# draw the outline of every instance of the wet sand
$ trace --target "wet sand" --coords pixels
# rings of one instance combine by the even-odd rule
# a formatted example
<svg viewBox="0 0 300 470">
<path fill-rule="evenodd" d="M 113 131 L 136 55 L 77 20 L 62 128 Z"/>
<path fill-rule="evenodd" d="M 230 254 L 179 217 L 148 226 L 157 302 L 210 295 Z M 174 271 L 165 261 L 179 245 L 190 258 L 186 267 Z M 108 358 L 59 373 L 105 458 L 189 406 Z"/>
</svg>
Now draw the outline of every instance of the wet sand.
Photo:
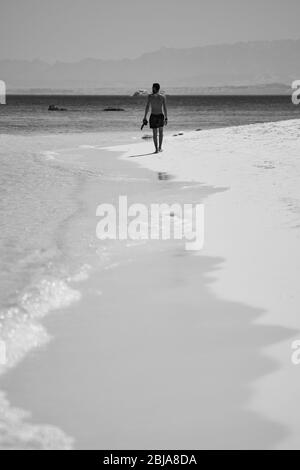
<svg viewBox="0 0 300 470">
<path fill-rule="evenodd" d="M 289 337 L 290 331 L 280 328 L 253 324 L 264 312 L 246 305 L 218 300 L 210 292 L 210 285 L 222 260 L 183 254 L 181 250 L 172 250 L 160 253 L 150 253 L 114 270 L 106 270 L 99 279 L 93 278 L 85 288 L 84 300 L 68 311 L 56 316 L 48 317 L 44 324 L 55 339 L 45 350 L 36 352 L 6 378 L 4 385 L 13 404 L 32 411 L 34 422 L 56 425 L 75 439 L 75 447 L 81 449 L 158 449 L 271 448 L 280 442 L 289 431 L 283 427 L 248 409 L 253 381 L 276 370 L 277 364 L 262 353 L 262 348 Z M 100 287 L 103 293 L 100 297 L 90 291 Z"/>
<path fill-rule="evenodd" d="M 289 435 L 289 429 L 250 408 L 254 383 L 279 369 L 279 363 L 265 354 L 265 348 L 291 338 L 295 331 L 284 327 L 260 324 L 259 320 L 265 315 L 264 309 L 244 303 L 218 298 L 212 288 L 226 260 L 185 251 L 182 242 L 164 242 L 148 242 L 135 247 L 117 246 L 112 254 L 110 265 L 105 268 L 97 262 L 88 280 L 79 286 L 83 297 L 78 303 L 45 318 L 43 324 L 53 339 L 45 348 L 35 350 L 14 369 L 1 378 L 1 388 L 6 391 L 11 404 L 32 413 L 31 423 L 57 426 L 74 440 L 74 447 L 78 449 L 156 449 L 274 448 Z M 79 158 L 109 173 L 115 178 L 110 187 L 112 201 L 122 192 L 137 202 L 186 200 L 202 202 L 218 192 L 220 197 L 226 188 L 186 185 L 177 181 L 159 179 L 158 174 L 139 167 L 128 161 L 117 161 L 116 155 L 101 154 L 99 150 L 84 150 Z M 85 189 L 82 202 L 86 209 L 85 224 L 70 222 L 66 236 L 71 236 L 72 230 L 96 230 L 95 209 L 99 202 L 98 182 L 93 178 Z M 122 176 L 116 185 L 116 175 Z"/>
</svg>

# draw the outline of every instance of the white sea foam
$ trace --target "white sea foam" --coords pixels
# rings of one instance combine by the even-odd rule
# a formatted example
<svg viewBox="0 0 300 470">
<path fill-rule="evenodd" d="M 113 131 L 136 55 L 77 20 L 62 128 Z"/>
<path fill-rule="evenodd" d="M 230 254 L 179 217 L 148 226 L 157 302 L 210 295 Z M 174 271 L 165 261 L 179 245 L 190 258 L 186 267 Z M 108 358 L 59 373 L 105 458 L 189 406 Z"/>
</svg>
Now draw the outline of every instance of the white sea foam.
<svg viewBox="0 0 300 470">
<path fill-rule="evenodd" d="M 21 297 L 20 305 L 1 312 L 0 321 L 0 338 L 6 345 L 6 353 L 7 359 L 6 364 L 0 367 L 0 374 L 9 368 L 14 366 L 21 361 L 28 352 L 35 348 L 40 347 L 49 341 L 50 338 L 47 332 L 39 320 L 51 311 L 67 307 L 72 303 L 79 300 L 81 296 L 80 292 L 69 287 L 65 281 L 61 280 L 48 280 L 44 279 L 37 285 Z"/>
<path fill-rule="evenodd" d="M 69 287 L 65 281 L 44 279 L 36 286 L 21 297 L 20 305 L 1 312 L 0 319 L 0 340 L 4 342 L 6 351 L 6 362 L 0 365 L 0 375 L 21 362 L 28 353 L 47 344 L 51 338 L 39 320 L 51 311 L 66 307 L 81 298 L 80 292 Z M 28 422 L 30 415 L 21 410 L 11 407 L 4 395 L 0 391 L 0 449 L 39 449 L 46 450 L 57 449 L 66 450 L 72 448 L 72 439 L 68 437 L 58 428 L 46 425 L 35 425 Z"/>
<path fill-rule="evenodd" d="M 42 154 L 46 159 L 51 160 L 55 160 L 56 157 L 59 156 L 59 153 L 52 151 L 46 151 L 42 152 Z"/>
<path fill-rule="evenodd" d="M 79 271 L 68 278 L 68 281 L 71 282 L 81 282 L 86 281 L 89 277 L 90 272 L 92 268 L 90 265 L 86 264 L 84 264 Z"/>
<path fill-rule="evenodd" d="M 11 450 L 70 450 L 73 446 L 73 439 L 69 437 L 63 432 L 55 426 L 32 424 L 28 421 L 31 417 L 29 413 L 17 408 L 11 406 L 4 393 L 0 391 L 0 449 Z"/>
<path fill-rule="evenodd" d="M 80 145 L 79 148 L 86 149 L 93 149 L 97 148 L 97 146 L 91 145 Z"/>
</svg>

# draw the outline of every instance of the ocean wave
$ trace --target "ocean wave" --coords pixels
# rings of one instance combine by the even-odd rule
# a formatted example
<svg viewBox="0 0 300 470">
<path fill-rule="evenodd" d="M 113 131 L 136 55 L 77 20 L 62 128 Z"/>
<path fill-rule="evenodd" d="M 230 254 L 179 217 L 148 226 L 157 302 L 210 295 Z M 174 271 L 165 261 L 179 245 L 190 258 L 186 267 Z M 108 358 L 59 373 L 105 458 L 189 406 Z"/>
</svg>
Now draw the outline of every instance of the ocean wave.
<svg viewBox="0 0 300 470">
<path fill-rule="evenodd" d="M 0 340 L 5 346 L 5 360 L 0 366 L 0 375 L 4 374 L 7 370 L 15 366 L 23 360 L 25 356 L 33 350 L 42 347 L 52 339 L 40 320 L 51 311 L 67 307 L 81 298 L 80 292 L 72 288 L 63 280 L 57 280 L 43 279 L 33 288 L 21 296 L 19 304 L 0 313 Z M 11 407 L 3 392 L 0 391 L 0 449 L 31 449 L 50 450 L 57 449 L 66 450 L 72 448 L 72 439 L 64 434 L 59 428 L 47 425 L 37 425 L 29 423 L 30 414 L 22 410 Z"/>
<path fill-rule="evenodd" d="M 89 274 L 92 268 L 91 267 L 89 264 L 84 264 L 77 273 L 74 274 L 68 278 L 68 281 L 71 282 L 76 282 L 76 283 L 85 281 L 86 280 L 89 278 Z"/>
<path fill-rule="evenodd" d="M 31 424 L 28 421 L 31 417 L 30 413 L 11 406 L 4 393 L 0 391 L 0 449 L 5 450 L 71 450 L 73 447 L 73 439 L 68 436 L 56 426 Z"/>
<path fill-rule="evenodd" d="M 51 280 L 43 279 L 33 288 L 22 295 L 19 305 L 10 308 L 6 311 L 2 311 L 0 315 L 0 338 L 6 346 L 6 363 L 0 367 L 0 374 L 4 372 L 8 368 L 12 367 L 19 363 L 28 352 L 33 349 L 44 345 L 50 338 L 47 332 L 43 326 L 38 320 L 43 317 L 51 311 L 67 307 L 74 302 L 80 300 L 81 296 L 80 292 L 72 288 L 63 280 Z"/>
</svg>

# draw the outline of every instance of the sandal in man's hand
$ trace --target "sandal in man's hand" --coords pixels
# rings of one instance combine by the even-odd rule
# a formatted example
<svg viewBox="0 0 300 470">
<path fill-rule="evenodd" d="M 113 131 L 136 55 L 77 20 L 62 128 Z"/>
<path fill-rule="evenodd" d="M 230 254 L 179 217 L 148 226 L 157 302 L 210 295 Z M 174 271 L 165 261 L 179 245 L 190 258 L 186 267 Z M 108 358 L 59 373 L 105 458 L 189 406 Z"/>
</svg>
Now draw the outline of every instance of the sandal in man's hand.
<svg viewBox="0 0 300 470">
<path fill-rule="evenodd" d="M 141 129 L 142 131 L 144 126 L 147 126 L 148 123 L 147 119 L 144 118 L 143 121 L 143 123 L 141 127 Z"/>
</svg>

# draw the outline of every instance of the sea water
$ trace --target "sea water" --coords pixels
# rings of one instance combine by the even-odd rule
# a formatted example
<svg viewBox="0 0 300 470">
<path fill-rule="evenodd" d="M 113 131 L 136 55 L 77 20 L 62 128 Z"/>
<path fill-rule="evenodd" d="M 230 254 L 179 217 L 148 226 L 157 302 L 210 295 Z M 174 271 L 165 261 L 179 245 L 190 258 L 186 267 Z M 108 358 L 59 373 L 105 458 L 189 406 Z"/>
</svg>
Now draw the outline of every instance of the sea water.
<svg viewBox="0 0 300 470">
<path fill-rule="evenodd" d="M 139 130 L 144 113 L 146 97 L 112 96 L 9 96 L 7 98 L 7 106 L 0 106 L 0 133 L 29 134 L 52 133 L 97 132 L 101 133 L 127 131 L 132 133 Z M 290 96 L 167 96 L 169 120 L 168 129 L 173 131 L 220 127 L 298 118 L 299 114 L 299 107 L 293 105 Z M 52 104 L 67 110 L 59 112 L 49 112 L 48 107 Z M 119 112 L 114 111 L 110 112 L 104 111 L 108 107 L 120 108 L 124 110 Z"/>
</svg>

